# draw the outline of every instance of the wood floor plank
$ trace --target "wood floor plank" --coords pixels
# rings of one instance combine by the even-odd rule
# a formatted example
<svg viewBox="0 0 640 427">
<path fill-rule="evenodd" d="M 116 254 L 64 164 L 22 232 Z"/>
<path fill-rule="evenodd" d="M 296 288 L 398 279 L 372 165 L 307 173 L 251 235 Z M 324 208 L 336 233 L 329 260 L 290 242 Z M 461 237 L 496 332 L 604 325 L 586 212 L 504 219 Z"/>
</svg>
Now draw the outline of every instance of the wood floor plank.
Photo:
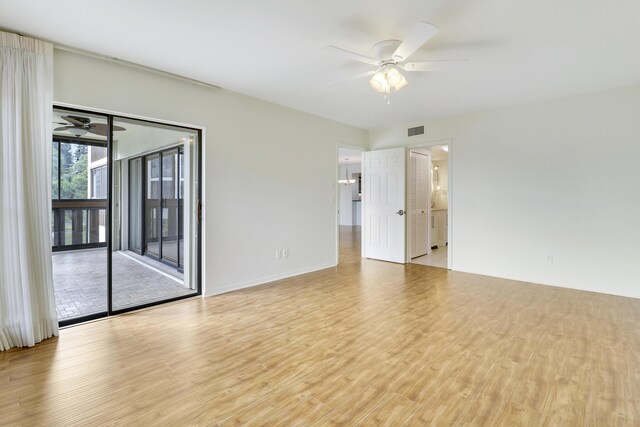
<svg viewBox="0 0 640 427">
<path fill-rule="evenodd" d="M 282 280 L 267 285 L 211 297 L 178 302 L 62 330 L 59 338 L 50 339 L 30 349 L 13 349 L 0 354 L 0 425 L 48 426 L 87 425 L 126 426 L 151 425 L 302 425 L 430 425 L 563 426 L 640 425 L 640 300 L 525 283 L 417 265 L 401 265 L 360 259 L 358 229 L 341 230 L 341 264 L 337 267 Z"/>
</svg>

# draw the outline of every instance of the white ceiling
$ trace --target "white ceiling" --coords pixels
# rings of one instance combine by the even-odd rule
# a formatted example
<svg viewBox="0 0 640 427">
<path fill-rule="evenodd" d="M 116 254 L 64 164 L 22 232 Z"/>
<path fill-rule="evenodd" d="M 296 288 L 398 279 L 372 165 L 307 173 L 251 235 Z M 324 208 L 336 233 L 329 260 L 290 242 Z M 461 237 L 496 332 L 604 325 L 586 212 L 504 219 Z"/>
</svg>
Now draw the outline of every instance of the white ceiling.
<svg viewBox="0 0 640 427">
<path fill-rule="evenodd" d="M 640 0 L 548 0 L 526 1 L 502 0 L 395 0 L 339 0 L 206 1 L 202 0 L 164 1 L 151 0 L 90 2 L 77 0 L 61 2 L 26 0 L 0 0 L 0 28 L 163 70 L 364 128 L 378 128 L 404 123 L 417 123 L 424 119 L 640 83 Z M 375 42 L 385 39 L 402 39 L 418 21 L 430 22 L 440 27 L 440 33 L 413 56 L 412 60 L 469 58 L 461 71 L 406 75 L 410 85 L 394 97 L 390 106 L 361 79 L 331 87 L 328 83 L 368 70 L 368 65 L 349 61 L 330 51 L 326 46 L 334 45 L 367 55 Z"/>
</svg>

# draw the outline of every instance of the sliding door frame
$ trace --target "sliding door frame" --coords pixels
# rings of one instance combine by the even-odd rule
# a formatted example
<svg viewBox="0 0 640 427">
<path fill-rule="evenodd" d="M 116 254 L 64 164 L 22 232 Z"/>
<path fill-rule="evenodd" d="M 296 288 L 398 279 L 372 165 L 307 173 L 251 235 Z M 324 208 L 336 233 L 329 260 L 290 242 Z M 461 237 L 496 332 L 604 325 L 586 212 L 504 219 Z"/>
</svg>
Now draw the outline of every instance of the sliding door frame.
<svg viewBox="0 0 640 427">
<path fill-rule="evenodd" d="M 107 253 L 107 311 L 99 312 L 84 316 L 59 321 L 59 326 L 62 327 L 143 309 L 167 303 L 202 295 L 202 219 L 200 214 L 202 207 L 202 182 L 203 144 L 202 139 L 203 129 L 180 124 L 158 121 L 120 114 L 106 112 L 99 110 L 79 108 L 58 103 L 54 103 L 52 108 L 57 108 L 76 113 L 98 115 L 106 117 L 108 130 L 107 135 L 107 193 L 106 222 L 105 226 Z M 140 122 L 172 126 L 195 132 L 197 136 L 197 163 L 196 178 L 197 182 L 196 207 L 196 230 L 197 234 L 195 264 L 196 286 L 195 293 L 142 304 L 117 310 L 113 308 L 113 275 L 112 271 L 113 243 L 112 225 L 113 217 L 112 201 L 113 197 L 113 147 L 112 140 L 114 119 L 134 120 Z M 143 165 L 143 173 L 146 172 L 146 165 Z M 51 144 L 55 137 L 51 134 Z M 60 163 L 60 155 L 57 159 Z M 145 189 L 143 195 L 147 195 Z"/>
</svg>

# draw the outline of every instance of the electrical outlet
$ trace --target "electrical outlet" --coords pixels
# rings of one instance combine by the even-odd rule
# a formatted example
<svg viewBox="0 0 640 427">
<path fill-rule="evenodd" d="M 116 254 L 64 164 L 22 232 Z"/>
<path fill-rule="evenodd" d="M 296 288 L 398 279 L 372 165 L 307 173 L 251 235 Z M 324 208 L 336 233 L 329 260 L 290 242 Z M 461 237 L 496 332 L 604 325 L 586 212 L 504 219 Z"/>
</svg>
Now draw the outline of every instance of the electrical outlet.
<svg viewBox="0 0 640 427">
<path fill-rule="evenodd" d="M 283 248 L 281 252 L 282 254 L 282 258 L 287 258 L 289 254 L 288 248 L 284 248 L 284 250 Z"/>
<path fill-rule="evenodd" d="M 552 254 L 548 254 L 546 258 L 546 262 L 552 264 L 553 264 L 554 260 L 554 255 Z"/>
<path fill-rule="evenodd" d="M 281 259 L 282 255 L 281 250 L 277 249 L 276 252 L 276 260 L 277 260 Z"/>
</svg>

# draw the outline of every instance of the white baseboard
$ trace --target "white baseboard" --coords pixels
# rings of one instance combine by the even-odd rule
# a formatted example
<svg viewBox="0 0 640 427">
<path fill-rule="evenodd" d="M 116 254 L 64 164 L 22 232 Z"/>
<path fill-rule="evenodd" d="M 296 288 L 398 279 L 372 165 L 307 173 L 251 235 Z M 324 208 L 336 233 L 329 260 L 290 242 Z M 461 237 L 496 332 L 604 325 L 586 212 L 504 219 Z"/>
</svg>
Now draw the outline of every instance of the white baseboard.
<svg viewBox="0 0 640 427">
<path fill-rule="evenodd" d="M 263 285 L 279 280 L 313 272 L 334 267 L 338 264 L 332 263 L 328 263 L 304 268 L 287 272 L 244 281 L 214 289 L 211 292 L 207 292 L 204 296 L 206 297 L 218 295 L 229 292 L 252 287 Z"/>
<path fill-rule="evenodd" d="M 529 277 L 516 277 L 494 272 L 488 272 L 472 271 L 464 269 L 452 269 L 450 271 L 473 274 L 510 280 L 529 284 L 562 288 L 576 290 L 623 297 L 630 298 L 640 299 L 640 291 L 636 292 L 630 291 L 627 289 L 621 289 L 616 287 L 612 287 L 604 289 L 599 287 L 586 286 L 577 284 L 566 284 L 541 280 Z"/>
</svg>

